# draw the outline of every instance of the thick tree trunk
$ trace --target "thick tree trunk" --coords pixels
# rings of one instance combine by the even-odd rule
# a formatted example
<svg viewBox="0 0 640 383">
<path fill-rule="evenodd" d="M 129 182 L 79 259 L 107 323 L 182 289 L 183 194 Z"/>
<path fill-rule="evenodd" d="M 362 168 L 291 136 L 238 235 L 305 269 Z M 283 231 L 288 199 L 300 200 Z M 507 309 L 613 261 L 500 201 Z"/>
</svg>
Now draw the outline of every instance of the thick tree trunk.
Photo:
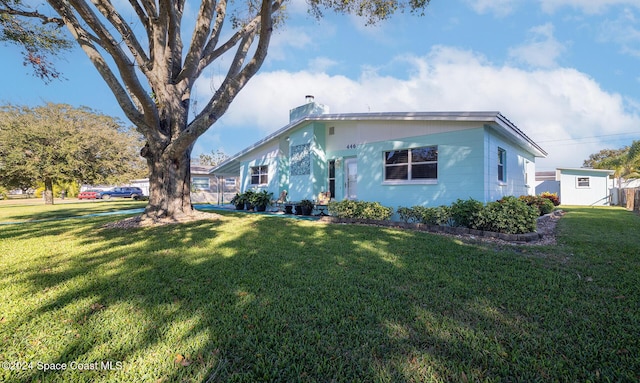
<svg viewBox="0 0 640 383">
<path fill-rule="evenodd" d="M 190 194 L 190 188 L 191 184 L 190 175 L 190 159 L 192 148 L 190 148 L 178 158 L 169 158 L 157 153 L 152 153 L 147 146 L 143 151 L 143 155 L 147 158 L 150 172 L 149 181 L 149 201 L 142 218 L 145 220 L 174 220 L 178 221 L 194 214 L 194 210 L 191 203 Z"/>
<path fill-rule="evenodd" d="M 53 180 L 50 178 L 45 178 L 44 185 L 45 186 L 44 195 L 45 205 L 52 205 L 54 204 L 53 191 Z"/>
</svg>

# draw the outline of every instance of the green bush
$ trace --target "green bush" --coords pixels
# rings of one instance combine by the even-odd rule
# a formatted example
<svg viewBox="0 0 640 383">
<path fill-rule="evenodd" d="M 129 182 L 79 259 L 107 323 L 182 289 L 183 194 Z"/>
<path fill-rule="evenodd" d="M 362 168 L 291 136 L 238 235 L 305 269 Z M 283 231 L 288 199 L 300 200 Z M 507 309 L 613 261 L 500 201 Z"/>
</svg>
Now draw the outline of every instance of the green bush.
<svg viewBox="0 0 640 383">
<path fill-rule="evenodd" d="M 328 208 L 330 215 L 340 218 L 368 219 L 377 220 L 389 220 L 393 212 L 393 208 L 386 207 L 377 202 L 354 201 L 348 200 L 342 201 L 333 201 L 329 203 Z"/>
<path fill-rule="evenodd" d="M 539 212 L 537 208 L 528 205 L 523 201 L 513 196 L 509 196 L 495 202 L 488 203 L 479 214 L 476 228 L 494 232 L 512 234 L 522 234 L 536 231 L 537 219 Z"/>
<path fill-rule="evenodd" d="M 429 208 L 427 213 L 430 219 L 429 223 L 444 226 L 453 226 L 453 221 L 451 213 L 451 207 L 443 205 L 433 208 Z"/>
<path fill-rule="evenodd" d="M 465 200 L 459 199 L 451 205 L 451 217 L 455 226 L 460 226 L 464 227 L 475 228 L 477 225 L 478 216 L 484 207 L 483 203 L 472 198 Z"/>
<path fill-rule="evenodd" d="M 540 197 L 550 200 L 553 204 L 554 206 L 558 206 L 560 205 L 560 201 L 558 197 L 557 193 L 544 192 L 540 194 Z"/>
<path fill-rule="evenodd" d="M 258 192 L 253 192 L 249 194 L 248 201 L 250 204 L 256 207 L 265 207 L 270 205 L 273 194 L 272 192 L 267 192 L 266 190 L 262 190 Z"/>
<path fill-rule="evenodd" d="M 410 223 L 419 223 L 442 226 L 461 226 L 481 230 L 511 234 L 519 234 L 535 232 L 540 209 L 552 211 L 553 207 L 549 201 L 539 197 L 525 198 L 518 198 L 510 196 L 485 205 L 481 202 L 473 199 L 465 200 L 459 199 L 450 206 L 427 207 L 423 206 L 403 207 L 398 207 L 397 214 L 402 221 Z M 328 205 L 331 215 L 347 218 L 360 218 L 379 219 L 370 214 L 365 216 L 363 210 L 364 202 L 344 201 Z M 537 202 L 529 206 L 526 201 L 530 199 Z"/>
<path fill-rule="evenodd" d="M 443 206 L 434 207 L 414 206 L 409 208 L 405 207 L 400 207 L 396 210 L 401 220 L 405 222 L 410 222 L 434 225 L 448 226 L 452 225 L 451 208 L 443 205 Z"/>
<path fill-rule="evenodd" d="M 523 195 L 518 198 L 527 204 L 527 205 L 532 206 L 538 209 L 540 216 L 551 213 L 554 209 L 555 206 L 551 200 L 541 196 L 537 196 Z"/>
<path fill-rule="evenodd" d="M 555 208 L 555 206 L 552 201 L 548 199 L 544 199 L 541 205 L 538 206 L 541 215 L 549 214 L 553 212 Z"/>
<path fill-rule="evenodd" d="M 420 222 L 420 217 L 419 217 L 415 208 L 403 207 L 399 207 L 396 211 L 401 221 L 405 222 L 406 223 L 411 223 Z"/>
</svg>

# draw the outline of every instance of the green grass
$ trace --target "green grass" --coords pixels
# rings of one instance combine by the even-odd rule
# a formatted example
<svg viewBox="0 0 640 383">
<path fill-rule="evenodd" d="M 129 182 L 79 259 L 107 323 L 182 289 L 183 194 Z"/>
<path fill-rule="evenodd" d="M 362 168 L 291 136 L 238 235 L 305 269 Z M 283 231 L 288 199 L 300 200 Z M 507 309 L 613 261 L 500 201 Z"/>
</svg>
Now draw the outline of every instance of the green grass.
<svg viewBox="0 0 640 383">
<path fill-rule="evenodd" d="M 25 382 L 244 382 L 267 381 L 300 382 L 589 381 L 637 381 L 640 377 L 640 217 L 619 208 L 572 208 L 559 223 L 559 246 L 496 246 L 418 232 L 372 227 L 331 224 L 226 212 L 222 219 L 161 227 L 130 230 L 102 229 L 102 224 L 122 217 L 97 217 L 0 226 L 0 363 L 0 381 Z M 30 215 L 51 218 L 61 214 L 81 215 L 81 210 L 93 213 L 116 206 L 103 203 L 85 203 L 56 213 L 43 205 L 29 211 Z M 0 222 L 27 219 L 20 208 L 0 205 Z M 65 371 L 44 371 L 45 363 L 67 363 Z M 6 362 L 32 363 L 19 372 L 6 368 Z M 74 363 L 83 363 L 98 370 L 80 371 Z M 113 362 L 113 369 L 102 369 L 102 362 Z"/>
</svg>

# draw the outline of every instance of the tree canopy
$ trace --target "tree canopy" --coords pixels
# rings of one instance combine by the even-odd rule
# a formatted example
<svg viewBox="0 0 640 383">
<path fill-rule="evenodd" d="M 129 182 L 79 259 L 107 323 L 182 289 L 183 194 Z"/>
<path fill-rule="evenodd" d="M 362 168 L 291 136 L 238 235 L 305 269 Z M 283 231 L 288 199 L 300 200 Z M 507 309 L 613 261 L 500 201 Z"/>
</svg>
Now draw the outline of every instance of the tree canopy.
<svg viewBox="0 0 640 383">
<path fill-rule="evenodd" d="M 31 66 L 36 76 L 48 82 L 60 76 L 60 75 L 50 57 L 70 49 L 74 43 L 63 34 L 64 21 L 60 18 L 47 16 L 25 4 L 20 0 L 0 0 L 0 41 L 15 44 L 23 48 L 24 66 Z"/>
<path fill-rule="evenodd" d="M 215 151 L 213 149 L 209 154 L 203 153 L 200 154 L 197 160 L 200 165 L 209 166 L 215 166 L 220 164 L 225 161 L 229 157 L 221 150 L 219 149 Z"/>
<path fill-rule="evenodd" d="M 640 141 L 633 141 L 632 145 L 617 149 L 604 149 L 596 153 L 590 155 L 588 159 L 583 162 L 584 167 L 599 169 L 609 169 L 615 171 L 615 177 L 622 178 L 640 178 Z"/>
<path fill-rule="evenodd" d="M 92 183 L 126 181 L 147 175 L 144 163 L 138 153 L 141 142 L 138 134 L 132 134 L 131 129 L 125 127 L 117 119 L 97 113 L 86 107 L 75 108 L 65 104 L 49 104 L 32 108 L 21 106 L 7 105 L 0 107 L 0 184 L 8 188 L 17 188 L 24 189 L 35 186 L 38 181 L 45 184 L 45 201 L 52 203 L 51 193 L 54 182 L 69 182 Z"/>
<path fill-rule="evenodd" d="M 236 2 L 225 0 L 205 0 L 189 2 L 185 0 L 131 0 L 127 2 L 113 2 L 105 0 L 47 0 L 54 13 L 53 20 L 61 20 L 109 87 L 126 116 L 147 141 L 141 153 L 147 161 L 150 175 L 150 195 L 145 217 L 154 220 L 194 214 L 190 199 L 190 167 L 191 151 L 196 140 L 223 116 L 234 99 L 265 62 L 273 29 L 285 23 L 285 6 L 289 0 L 251 0 Z M 325 10 L 360 15 L 370 24 L 386 19 L 395 13 L 407 11 L 421 13 L 431 0 L 309 0 L 310 12 L 320 18 Z M 225 73 L 224 78 L 208 100 L 197 113 L 192 113 L 192 90 L 197 80 L 213 63 Z M 27 17 L 39 19 L 39 14 L 13 14 L 12 17 Z"/>
</svg>

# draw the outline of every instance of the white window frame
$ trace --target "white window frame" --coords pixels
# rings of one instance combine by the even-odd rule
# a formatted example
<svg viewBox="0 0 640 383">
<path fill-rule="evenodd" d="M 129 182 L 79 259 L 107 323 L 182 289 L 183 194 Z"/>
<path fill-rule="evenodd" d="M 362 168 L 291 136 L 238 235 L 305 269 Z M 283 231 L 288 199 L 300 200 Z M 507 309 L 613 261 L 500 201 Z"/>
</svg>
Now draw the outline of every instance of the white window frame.
<svg viewBox="0 0 640 383">
<path fill-rule="evenodd" d="M 576 179 L 576 188 L 581 189 L 586 189 L 590 188 L 590 181 L 591 177 L 587 176 L 577 176 Z M 586 185 L 581 185 L 581 180 L 586 180 Z"/>
<path fill-rule="evenodd" d="M 506 183 L 507 181 L 507 173 L 506 164 L 507 154 L 506 150 L 500 147 L 498 147 L 497 170 L 497 178 L 499 183 Z"/>
<path fill-rule="evenodd" d="M 250 181 L 250 185 L 267 185 L 269 181 L 268 169 L 268 165 L 259 165 L 250 167 L 250 175 L 249 173 Z M 254 184 L 254 177 L 258 177 L 258 182 Z M 256 174 L 254 174 L 254 170 L 258 170 Z"/>
<path fill-rule="evenodd" d="M 399 185 L 422 184 L 436 184 L 438 181 L 438 145 L 428 145 L 425 146 L 391 150 L 387 150 L 382 153 L 383 165 L 383 185 Z M 412 171 L 414 165 L 422 165 L 425 164 L 436 164 L 436 178 L 413 178 Z M 418 149 L 422 149 L 425 148 L 434 148 L 436 153 L 436 161 L 428 161 L 414 162 L 412 158 L 412 151 Z M 397 179 L 387 179 L 387 169 L 394 167 L 407 167 L 407 180 Z M 407 163 L 395 164 L 387 164 L 386 161 L 389 153 L 394 152 L 399 152 L 402 151 L 407 151 Z"/>
<path fill-rule="evenodd" d="M 192 175 L 191 181 L 191 185 L 193 190 L 210 190 L 211 183 L 211 179 L 209 177 L 193 176 Z M 205 184 L 203 181 L 207 181 L 206 182 L 206 187 L 204 187 L 200 186 Z M 196 180 L 198 181 L 200 182 L 196 182 Z"/>
</svg>

